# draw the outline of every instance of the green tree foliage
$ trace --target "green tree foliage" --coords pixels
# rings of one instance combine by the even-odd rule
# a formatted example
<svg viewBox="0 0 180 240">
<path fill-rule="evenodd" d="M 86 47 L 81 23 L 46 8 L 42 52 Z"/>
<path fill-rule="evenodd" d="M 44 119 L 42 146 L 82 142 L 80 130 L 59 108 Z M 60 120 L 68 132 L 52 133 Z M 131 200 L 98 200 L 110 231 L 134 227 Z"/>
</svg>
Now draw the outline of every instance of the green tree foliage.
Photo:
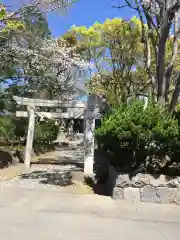
<svg viewBox="0 0 180 240">
<path fill-rule="evenodd" d="M 12 34 L 20 32 L 24 29 L 24 26 L 21 20 L 18 18 L 17 13 L 9 12 L 1 3 L 0 6 L 0 39 L 6 39 Z"/>
<path fill-rule="evenodd" d="M 22 139 L 26 139 L 27 135 L 28 125 L 28 119 L 17 119 L 16 117 L 12 116 L 1 116 L 0 119 L 0 140 L 2 141 L 11 142 L 16 141 Z M 59 131 L 58 127 L 53 123 L 55 122 L 51 120 L 51 121 L 36 123 L 34 140 L 36 144 L 40 144 L 44 145 L 52 143 L 57 137 L 58 131 Z"/>
<path fill-rule="evenodd" d="M 141 42 L 141 24 L 140 20 L 134 17 L 128 21 L 119 18 L 111 19 L 113 20 L 108 19 L 102 24 L 97 22 L 89 28 L 83 27 L 85 26 L 79 27 L 73 26 L 63 38 L 67 41 L 70 46 L 75 46 L 78 53 L 80 53 L 82 58 L 92 64 L 94 69 L 91 73 L 91 79 L 88 85 L 90 90 L 98 94 L 105 94 L 109 98 L 113 96 L 115 102 L 125 101 L 127 95 L 133 92 L 137 92 L 141 90 L 148 91 L 146 84 L 147 82 L 147 74 L 142 64 L 143 62 L 143 45 Z M 96 72 L 96 74 L 92 73 Z"/>
<path fill-rule="evenodd" d="M 15 64 L 15 69 L 16 74 L 12 76 L 12 82 L 17 81 L 24 85 L 24 88 L 19 90 L 23 90 L 23 95 L 32 96 L 35 90 L 38 91 L 37 86 L 40 85 L 42 86 L 42 82 L 44 82 L 44 90 L 46 87 L 45 85 L 46 79 L 44 76 L 44 70 L 46 70 L 46 67 L 42 68 L 38 68 L 38 63 L 39 59 L 34 55 L 41 55 L 42 51 L 41 49 L 45 41 L 51 40 L 51 33 L 49 28 L 47 19 L 44 13 L 42 13 L 40 9 L 36 6 L 30 5 L 32 6 L 26 6 L 22 7 L 19 11 L 20 17 L 24 24 L 25 28 L 22 34 L 15 38 L 16 44 L 15 48 L 17 48 L 16 52 L 14 57 L 19 61 L 19 65 Z M 18 70 L 21 69 L 21 71 Z"/>
<path fill-rule="evenodd" d="M 2 141 L 11 142 L 20 140 L 20 138 L 26 138 L 27 132 L 28 123 L 28 119 L 18 119 L 14 116 L 7 116 L 3 115 L 5 116 L 0 116 L 0 138 Z"/>
<path fill-rule="evenodd" d="M 99 146 L 105 150 L 110 156 L 114 164 L 118 165 L 124 168 L 128 167 L 132 170 L 135 168 L 139 168 L 143 166 L 146 171 L 149 166 L 156 168 L 155 164 L 158 164 L 158 168 L 159 168 L 165 165 L 167 156 L 172 160 L 174 153 L 179 149 L 179 130 L 178 121 L 170 116 L 169 116 L 157 106 L 151 104 L 144 110 L 143 104 L 139 102 L 135 102 L 132 104 L 127 106 L 123 105 L 113 111 L 110 116 L 106 117 L 103 121 L 101 127 L 97 130 L 96 135 Z M 118 156 L 122 156 L 119 159 Z"/>
<path fill-rule="evenodd" d="M 0 52 L 0 59 L 1 57 L 0 64 L 0 72 L 1 76 L 7 75 L 7 77 L 11 76 L 14 72 L 13 65 L 14 65 L 13 61 L 9 61 L 13 59 L 12 58 L 10 55 L 7 55 L 9 48 L 9 40 L 13 38 L 12 37 L 16 36 L 22 32 L 24 31 L 24 25 L 23 23 L 16 12 L 11 12 L 6 9 L 1 3 L 0 5 Z"/>
<path fill-rule="evenodd" d="M 9 117 L 0 117 L 0 136 L 2 140 L 8 141 L 14 137 L 14 134 L 15 126 Z"/>
<path fill-rule="evenodd" d="M 152 22 L 150 23 L 150 18 L 146 23 L 140 18 L 133 17 L 128 21 L 117 18 L 111 20 L 107 19 L 103 24 L 97 22 L 88 28 L 83 26 L 79 27 L 73 26 L 63 37 L 70 46 L 75 46 L 78 53 L 80 53 L 82 58 L 86 59 L 90 64 L 90 72 L 89 76 L 90 80 L 87 85 L 89 90 L 99 94 L 107 95 L 106 96 L 109 102 L 124 102 L 128 94 L 135 92 L 143 92 L 149 94 L 156 102 L 158 93 L 157 88 L 157 73 L 158 69 L 157 58 L 157 51 L 160 47 L 159 43 L 158 26 L 152 26 Z M 179 71 L 179 58 L 177 54 L 177 50 L 180 44 L 178 39 L 169 33 L 165 45 L 163 62 L 166 67 L 166 75 L 170 74 L 172 76 L 165 76 L 171 79 L 170 80 L 166 87 L 166 99 L 171 99 L 175 86 L 173 79 L 176 79 Z M 153 16 L 146 8 L 144 4 L 140 12 L 147 10 L 146 15 L 147 13 L 152 20 Z M 135 7 L 137 5 L 131 5 Z"/>
</svg>

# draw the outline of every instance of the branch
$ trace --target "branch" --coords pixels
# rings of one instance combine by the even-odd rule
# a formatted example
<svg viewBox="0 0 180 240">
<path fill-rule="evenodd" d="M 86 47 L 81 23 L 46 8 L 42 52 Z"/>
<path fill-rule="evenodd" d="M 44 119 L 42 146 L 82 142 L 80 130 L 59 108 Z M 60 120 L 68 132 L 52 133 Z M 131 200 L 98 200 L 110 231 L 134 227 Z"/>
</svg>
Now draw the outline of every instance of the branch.
<svg viewBox="0 0 180 240">
<path fill-rule="evenodd" d="M 174 12 L 174 13 L 178 11 L 180 8 L 180 1 L 176 1 L 178 2 L 174 3 L 174 5 L 173 5 L 168 9 L 168 13 Z"/>
<path fill-rule="evenodd" d="M 180 72 L 177 76 L 176 80 L 176 84 L 175 89 L 173 93 L 171 101 L 169 107 L 169 113 L 172 113 L 174 110 L 179 97 L 180 91 Z"/>
<path fill-rule="evenodd" d="M 152 44 L 155 52 L 156 59 L 157 61 L 157 44 L 155 39 L 152 25 L 154 26 L 156 27 L 154 27 L 158 36 L 159 36 L 159 32 L 157 27 L 154 23 L 151 17 L 148 13 L 147 11 L 144 11 L 147 21 L 148 27 L 150 31 L 148 31 L 148 34 L 151 39 Z"/>
<path fill-rule="evenodd" d="M 126 7 L 130 7 L 132 9 L 136 10 L 138 9 L 131 4 L 133 3 L 131 3 L 127 0 L 125 0 L 126 4 L 121 6 L 116 6 L 114 5 L 111 7 L 120 9 Z"/>
<path fill-rule="evenodd" d="M 174 38 L 173 45 L 172 56 L 171 60 L 168 65 L 165 72 L 166 82 L 166 96 L 167 94 L 169 89 L 170 83 L 170 78 L 174 67 L 174 63 L 176 59 L 178 52 L 178 45 L 179 47 L 178 40 L 179 40 L 178 37 L 179 31 L 178 24 L 178 20 L 179 16 L 178 13 L 176 13 L 174 27 Z"/>
<path fill-rule="evenodd" d="M 127 0 L 124 1 L 127 3 L 128 7 L 132 8 L 133 9 L 138 9 L 134 7 L 132 5 L 132 3 L 131 3 Z"/>
<path fill-rule="evenodd" d="M 135 0 L 137 8 L 137 11 L 139 15 L 141 21 L 142 29 L 142 40 L 145 46 L 144 50 L 144 54 L 146 61 L 145 59 L 146 69 L 147 73 L 149 77 L 149 81 L 148 85 L 150 82 L 153 90 L 153 98 L 155 98 L 154 93 L 155 95 L 156 86 L 156 82 L 155 78 L 152 73 L 151 66 L 151 49 L 148 37 L 146 34 L 146 31 L 144 25 L 142 12 L 140 7 L 140 3 L 136 0 Z M 151 37 L 152 44 L 154 48 L 155 54 L 158 54 L 157 53 L 156 45 L 155 40 L 153 34 L 148 32 L 148 36 L 149 34 Z M 148 21 L 148 29 L 149 27 L 151 31 L 152 29 L 152 25 L 151 27 L 152 22 L 150 21 Z M 145 17 L 147 18 L 147 21 L 149 16 L 149 15 Z M 145 9 L 143 9 L 144 11 L 145 14 Z M 156 55 L 156 59 L 157 57 L 157 55 Z M 146 13 L 147 15 L 147 10 Z"/>
<path fill-rule="evenodd" d="M 113 5 L 112 8 L 116 8 L 119 9 L 123 8 L 128 7 L 127 3 L 126 5 L 118 6 Z"/>
</svg>

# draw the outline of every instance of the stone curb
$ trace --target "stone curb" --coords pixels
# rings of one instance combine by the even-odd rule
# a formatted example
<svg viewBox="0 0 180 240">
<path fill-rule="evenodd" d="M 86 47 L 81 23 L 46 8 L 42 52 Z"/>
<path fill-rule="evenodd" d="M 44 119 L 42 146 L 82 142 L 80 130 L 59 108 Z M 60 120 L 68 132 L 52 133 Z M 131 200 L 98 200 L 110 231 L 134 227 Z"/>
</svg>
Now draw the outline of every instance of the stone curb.
<svg viewBox="0 0 180 240">
<path fill-rule="evenodd" d="M 142 174 L 140 173 L 130 179 L 129 174 L 118 173 L 114 167 L 110 166 L 109 171 L 109 175 L 108 184 L 109 190 L 113 199 L 118 200 L 126 200 L 132 202 L 146 202 L 150 203 L 169 204 L 174 203 L 180 206 L 180 177 L 171 178 L 164 175 L 160 175 L 160 176 L 156 178 L 150 175 L 146 174 Z"/>
<path fill-rule="evenodd" d="M 132 187 L 126 188 L 122 188 L 114 187 L 113 192 L 112 198 L 115 200 L 124 200 L 129 201 L 133 203 L 137 203 L 142 202 L 150 203 L 169 204 L 176 203 L 174 204 L 180 205 L 180 188 L 174 189 L 175 188 L 162 187 L 158 187 L 158 188 L 150 186 L 145 186 L 147 187 L 139 188 L 130 188 Z"/>
</svg>

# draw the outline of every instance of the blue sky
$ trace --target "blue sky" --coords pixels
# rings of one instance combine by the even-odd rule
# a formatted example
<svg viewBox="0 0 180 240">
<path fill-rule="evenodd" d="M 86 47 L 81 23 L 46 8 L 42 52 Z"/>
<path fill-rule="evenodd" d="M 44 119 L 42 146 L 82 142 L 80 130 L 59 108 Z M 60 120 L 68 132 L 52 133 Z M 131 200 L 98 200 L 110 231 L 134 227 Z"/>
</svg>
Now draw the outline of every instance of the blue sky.
<svg viewBox="0 0 180 240">
<path fill-rule="evenodd" d="M 68 10 L 69 11 L 62 16 L 61 16 L 57 14 L 53 13 L 48 14 L 48 18 L 49 26 L 52 32 L 52 35 L 55 37 L 59 36 L 66 32 L 72 25 L 82 26 L 83 25 L 88 26 L 92 25 L 95 21 L 103 22 L 108 18 L 121 17 L 127 19 L 131 18 L 135 13 L 134 11 L 134 13 L 128 8 L 124 8 L 120 10 L 118 10 L 114 8 L 112 8 L 112 4 L 113 0 L 79 0 Z M 24 1 L 22 0 L 3 0 L 4 3 L 10 5 L 14 7 L 16 7 Z M 122 2 L 119 0 L 114 0 L 115 3 Z"/>
<path fill-rule="evenodd" d="M 58 36 L 64 33 L 65 32 L 74 24 L 78 26 L 82 26 L 83 25 L 88 26 L 92 25 L 95 21 L 103 22 L 108 18 L 121 17 L 125 18 L 129 18 L 133 16 L 133 14 L 128 8 L 119 10 L 112 8 L 112 0 L 79 0 L 78 2 L 73 5 L 65 15 L 60 17 L 55 14 L 49 14 L 48 21 L 49 19 L 49 25 L 51 29 L 54 36 Z"/>
<path fill-rule="evenodd" d="M 64 14 L 62 15 L 55 13 L 48 13 L 47 16 L 49 24 L 50 29 L 53 37 L 57 37 L 61 35 L 62 35 L 69 30 L 72 25 L 81 26 L 90 26 L 95 22 L 97 21 L 102 23 L 108 18 L 113 19 L 111 18 L 120 17 L 125 19 L 129 19 L 137 13 L 132 11 L 128 8 L 124 8 L 120 10 L 116 9 L 117 8 L 112 8 L 113 4 L 113 0 L 77 0 L 77 2 L 70 7 L 68 11 Z M 18 9 L 24 3 L 29 1 L 31 0 L 0 0 L 0 2 L 2 2 L 6 5 L 10 6 L 14 9 Z M 123 1 L 121 0 L 114 0 L 114 4 L 119 5 L 117 4 Z M 82 76 L 83 82 L 84 80 Z"/>
</svg>

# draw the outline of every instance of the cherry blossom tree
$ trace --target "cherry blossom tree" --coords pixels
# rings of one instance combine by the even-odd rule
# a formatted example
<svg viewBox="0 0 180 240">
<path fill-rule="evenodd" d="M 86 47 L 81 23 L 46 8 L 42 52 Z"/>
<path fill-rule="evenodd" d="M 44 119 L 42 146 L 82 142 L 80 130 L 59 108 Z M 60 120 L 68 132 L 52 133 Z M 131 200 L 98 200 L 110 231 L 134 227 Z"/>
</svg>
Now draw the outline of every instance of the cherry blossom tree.
<svg viewBox="0 0 180 240">
<path fill-rule="evenodd" d="M 66 93 L 71 94 L 74 92 L 77 85 L 73 74 L 82 70 L 83 63 L 80 61 L 80 57 L 76 54 L 73 48 L 65 45 L 65 42 L 58 40 L 51 39 L 50 33 L 48 29 L 48 24 L 46 21 L 46 17 L 44 12 L 48 11 L 63 10 L 69 6 L 75 1 L 65 0 L 36 0 L 34 1 L 25 1 L 26 5 L 22 7 L 15 12 L 11 12 L 11 16 L 18 16 L 18 18 L 23 24 L 24 29 L 21 33 L 10 36 L 4 44 L 0 46 L 1 49 L 0 54 L 1 58 L 0 63 L 1 76 L 0 81 L 4 83 L 7 79 L 9 85 L 10 79 L 13 86 L 24 86 L 26 94 L 29 90 L 34 93 L 41 91 L 51 92 L 50 97 L 55 97 Z M 39 22 L 41 29 L 38 30 Z M 45 31 L 41 28 L 45 26 Z M 72 71 L 73 68 L 77 71 Z"/>
<path fill-rule="evenodd" d="M 76 80 L 72 74 L 72 69 L 76 69 L 78 71 L 83 71 L 84 65 L 85 63 L 81 60 L 79 55 L 75 53 L 74 49 L 66 46 L 66 45 L 62 40 L 61 42 L 54 40 L 50 39 L 41 41 L 41 46 L 37 46 L 37 48 L 30 49 L 18 44 L 17 42 L 13 42 L 10 46 L 8 55 L 13 58 L 15 62 L 20 62 L 17 66 L 16 73 L 12 79 L 15 79 L 26 87 L 26 91 L 29 89 L 35 93 L 36 93 L 42 90 L 44 91 L 48 90 L 49 85 L 51 85 L 51 98 L 59 97 L 62 95 L 69 95 L 74 94 L 74 91 L 76 91 Z M 7 52 L 6 55 L 7 58 Z"/>
</svg>

